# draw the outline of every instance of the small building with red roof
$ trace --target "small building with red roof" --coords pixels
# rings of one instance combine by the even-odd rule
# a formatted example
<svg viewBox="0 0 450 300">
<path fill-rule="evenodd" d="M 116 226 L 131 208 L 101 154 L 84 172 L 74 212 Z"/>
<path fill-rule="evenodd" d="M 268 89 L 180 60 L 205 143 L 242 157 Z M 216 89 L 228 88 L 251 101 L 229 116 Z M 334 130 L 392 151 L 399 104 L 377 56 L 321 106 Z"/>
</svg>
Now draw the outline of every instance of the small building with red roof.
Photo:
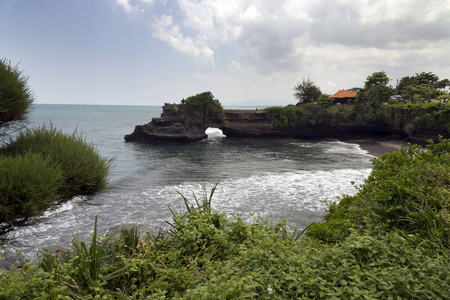
<svg viewBox="0 0 450 300">
<path fill-rule="evenodd" d="M 352 104 L 355 100 L 357 95 L 357 92 L 351 92 L 347 90 L 341 90 L 339 91 L 330 97 L 332 98 L 336 101 L 336 105 Z"/>
</svg>

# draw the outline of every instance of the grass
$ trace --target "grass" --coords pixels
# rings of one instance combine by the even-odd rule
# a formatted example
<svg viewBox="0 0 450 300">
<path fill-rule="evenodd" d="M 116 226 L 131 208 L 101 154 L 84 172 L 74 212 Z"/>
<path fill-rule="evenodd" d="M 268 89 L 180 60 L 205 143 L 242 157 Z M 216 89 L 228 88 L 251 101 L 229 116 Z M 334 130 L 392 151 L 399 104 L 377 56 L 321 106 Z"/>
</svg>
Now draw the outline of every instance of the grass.
<svg viewBox="0 0 450 300">
<path fill-rule="evenodd" d="M 25 222 L 29 219 L 40 214 L 55 202 L 61 196 L 60 191 L 64 183 L 64 176 L 61 168 L 48 157 L 44 158 L 41 154 L 35 153 L 27 152 L 20 156 L 0 156 L 0 171 L 1 175 L 0 182 L 0 222 L 10 224 Z"/>
<path fill-rule="evenodd" d="M 64 134 L 52 126 L 44 126 L 38 128 L 22 131 L 0 149 L 0 169 L 2 173 L 0 180 L 0 220 L 3 230 L 10 230 L 13 226 L 25 224 L 32 218 L 39 215 L 48 208 L 53 205 L 71 198 L 77 195 L 88 195 L 107 188 L 109 169 L 113 160 L 100 157 L 94 146 L 84 141 L 82 137 L 74 133 L 70 135 Z"/>
<path fill-rule="evenodd" d="M 50 124 L 49 126 L 44 125 L 40 127 L 20 132 L 17 137 L 11 139 L 7 145 L 0 149 L 1 154 L 10 156 L 23 155 L 28 152 L 38 153 L 59 165 L 64 174 L 65 182 L 61 189 L 60 193 L 63 198 L 69 198 L 78 195 L 84 195 L 93 193 L 106 188 L 108 183 L 107 176 L 113 159 L 102 158 L 97 152 L 94 146 L 86 142 L 80 135 L 75 132 L 69 135 L 63 133 Z"/>
</svg>

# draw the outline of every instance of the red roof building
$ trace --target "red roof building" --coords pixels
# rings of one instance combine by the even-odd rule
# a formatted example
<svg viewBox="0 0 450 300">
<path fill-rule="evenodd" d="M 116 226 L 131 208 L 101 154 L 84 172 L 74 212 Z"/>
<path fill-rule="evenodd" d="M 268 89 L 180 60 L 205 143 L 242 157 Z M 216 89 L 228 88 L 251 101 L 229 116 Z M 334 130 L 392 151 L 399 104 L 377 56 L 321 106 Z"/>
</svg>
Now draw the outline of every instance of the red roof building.
<svg viewBox="0 0 450 300">
<path fill-rule="evenodd" d="M 337 105 L 347 104 L 349 103 L 353 103 L 356 98 L 357 94 L 357 92 L 351 92 L 347 90 L 341 90 L 331 96 L 336 102 Z"/>
</svg>

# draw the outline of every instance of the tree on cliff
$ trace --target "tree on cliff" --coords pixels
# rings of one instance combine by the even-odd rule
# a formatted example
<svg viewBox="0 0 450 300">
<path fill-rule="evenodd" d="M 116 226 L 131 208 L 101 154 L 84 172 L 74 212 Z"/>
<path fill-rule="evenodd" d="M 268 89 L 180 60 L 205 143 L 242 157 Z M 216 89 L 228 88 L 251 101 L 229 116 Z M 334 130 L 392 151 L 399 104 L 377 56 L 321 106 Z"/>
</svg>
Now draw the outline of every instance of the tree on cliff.
<svg viewBox="0 0 450 300">
<path fill-rule="evenodd" d="M 420 102 L 427 101 L 434 98 L 438 97 L 441 93 L 438 88 L 444 89 L 448 84 L 448 79 L 446 79 L 439 81 L 439 77 L 432 72 L 422 72 L 417 74 L 414 76 L 406 76 L 401 79 L 398 85 L 397 89 L 399 94 L 400 94 L 405 98 L 411 100 L 415 102 Z"/>
<path fill-rule="evenodd" d="M 25 120 L 34 100 L 33 92 L 29 87 L 27 83 L 28 77 L 22 74 L 17 65 L 16 66 L 12 66 L 10 61 L 3 59 L 0 62 L 0 129 L 4 129 L 7 125 L 11 125 L 19 121 Z"/>
<path fill-rule="evenodd" d="M 294 96 L 298 101 L 297 105 L 298 104 L 303 104 L 315 102 L 317 101 L 322 93 L 319 87 L 316 86 L 308 77 L 308 79 L 304 80 L 303 78 L 302 83 L 298 83 L 294 88 L 295 91 Z"/>
<path fill-rule="evenodd" d="M 394 93 L 394 89 L 388 85 L 390 80 L 385 71 L 376 72 L 368 76 L 366 80 L 364 88 L 361 89 L 357 95 L 355 106 L 355 111 L 357 111 L 357 122 L 360 124 L 368 125 L 377 119 L 377 113 L 381 105 L 389 101 L 390 97 Z"/>
<path fill-rule="evenodd" d="M 180 107 L 189 111 L 197 112 L 201 112 L 203 115 L 203 117 L 213 122 L 222 123 L 224 119 L 224 111 L 222 106 L 218 100 L 214 98 L 213 93 L 209 92 L 205 92 L 186 98 L 180 105 Z"/>
<path fill-rule="evenodd" d="M 440 89 L 445 89 L 446 87 L 450 87 L 450 80 L 446 78 L 447 79 L 443 79 L 437 82 L 437 88 Z"/>
</svg>

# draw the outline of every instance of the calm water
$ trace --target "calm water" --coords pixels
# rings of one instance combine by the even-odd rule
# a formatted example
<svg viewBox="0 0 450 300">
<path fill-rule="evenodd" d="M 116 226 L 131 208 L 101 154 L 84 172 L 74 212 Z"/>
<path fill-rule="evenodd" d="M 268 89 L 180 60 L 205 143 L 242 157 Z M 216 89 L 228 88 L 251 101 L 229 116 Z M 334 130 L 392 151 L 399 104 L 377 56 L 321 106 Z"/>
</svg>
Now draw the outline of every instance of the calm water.
<svg viewBox="0 0 450 300">
<path fill-rule="evenodd" d="M 33 258 L 35 251 L 70 243 L 72 233 L 78 232 L 81 238 L 87 238 L 92 230 L 95 217 L 97 214 L 100 233 L 104 234 L 111 226 L 127 223 L 145 223 L 149 225 L 160 225 L 170 218 L 168 205 L 177 210 L 183 210 L 183 202 L 176 189 L 187 195 L 199 194 L 204 183 L 208 192 L 213 183 L 220 179 L 220 183 L 213 199 L 213 207 L 231 214 L 237 213 L 249 221 L 252 216 L 259 215 L 276 222 L 282 217 L 291 225 L 303 228 L 323 215 L 326 201 L 334 201 L 339 196 L 357 192 L 350 182 L 361 184 L 371 171 L 371 156 L 357 146 L 336 141 L 275 140 L 252 140 L 227 138 L 217 129 L 207 129 L 209 139 L 184 146 L 162 146 L 124 143 L 123 136 L 132 132 L 135 125 L 147 123 L 161 114 L 161 107 L 61 105 L 37 105 L 31 116 L 30 128 L 51 123 L 63 132 L 72 133 L 76 130 L 89 142 L 94 144 L 101 155 L 116 158 L 110 176 L 110 190 L 88 197 L 77 197 L 55 210 L 47 212 L 45 219 L 38 224 L 14 231 L 6 237 L 10 240 L 3 245 L 5 252 L 12 253 L 18 250 Z"/>
</svg>

